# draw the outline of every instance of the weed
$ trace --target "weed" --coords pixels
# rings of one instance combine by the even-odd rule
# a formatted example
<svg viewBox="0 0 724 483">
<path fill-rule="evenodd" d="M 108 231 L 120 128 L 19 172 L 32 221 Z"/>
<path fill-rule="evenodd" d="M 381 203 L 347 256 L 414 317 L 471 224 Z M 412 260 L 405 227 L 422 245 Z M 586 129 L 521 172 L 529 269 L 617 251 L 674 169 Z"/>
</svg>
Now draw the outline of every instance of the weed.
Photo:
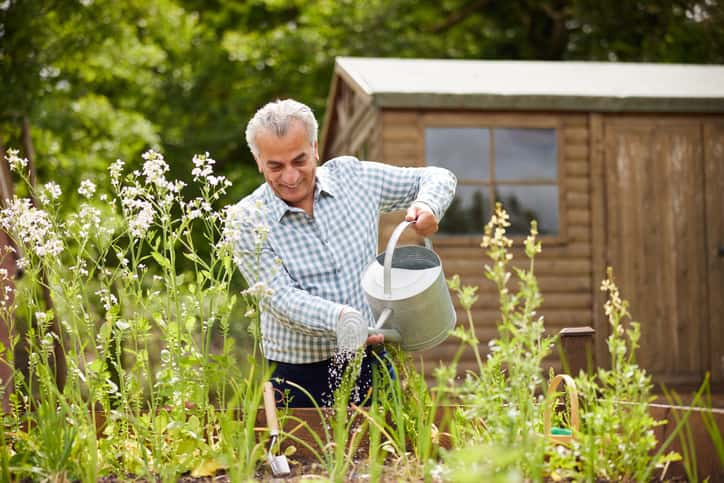
<svg viewBox="0 0 724 483">
<path fill-rule="evenodd" d="M 583 476 L 588 480 L 598 477 L 621 481 L 643 481 L 648 479 L 653 467 L 660 467 L 676 455 L 672 454 L 652 456 L 657 443 L 653 428 L 665 422 L 654 420 L 648 410 L 648 404 L 653 400 L 651 378 L 636 362 L 635 356 L 640 337 L 639 323 L 630 320 L 627 302 L 622 299 L 613 278 L 613 271 L 609 267 L 607 279 L 602 282 L 601 290 L 607 293 L 608 298 L 604 306 L 611 332 L 607 342 L 611 358 L 610 369 L 600 368 L 591 376 L 581 372 L 576 381 L 582 398 L 581 435 L 574 447 L 574 455 L 579 458 Z"/>
</svg>

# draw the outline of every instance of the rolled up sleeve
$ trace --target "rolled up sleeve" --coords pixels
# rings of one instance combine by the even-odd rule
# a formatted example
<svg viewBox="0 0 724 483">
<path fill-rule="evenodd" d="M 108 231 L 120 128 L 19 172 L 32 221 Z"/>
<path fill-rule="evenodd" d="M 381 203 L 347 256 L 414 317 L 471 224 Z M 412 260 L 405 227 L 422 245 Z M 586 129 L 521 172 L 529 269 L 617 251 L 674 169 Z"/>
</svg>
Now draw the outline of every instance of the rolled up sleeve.
<svg viewBox="0 0 724 483">
<path fill-rule="evenodd" d="M 360 172 L 370 185 L 379 195 L 380 204 L 379 209 L 383 212 L 387 212 L 406 209 L 411 204 L 416 201 L 424 203 L 430 207 L 438 220 L 442 218 L 454 197 L 457 181 L 455 175 L 447 169 L 439 167 L 399 167 L 373 162 L 360 162 Z"/>
</svg>

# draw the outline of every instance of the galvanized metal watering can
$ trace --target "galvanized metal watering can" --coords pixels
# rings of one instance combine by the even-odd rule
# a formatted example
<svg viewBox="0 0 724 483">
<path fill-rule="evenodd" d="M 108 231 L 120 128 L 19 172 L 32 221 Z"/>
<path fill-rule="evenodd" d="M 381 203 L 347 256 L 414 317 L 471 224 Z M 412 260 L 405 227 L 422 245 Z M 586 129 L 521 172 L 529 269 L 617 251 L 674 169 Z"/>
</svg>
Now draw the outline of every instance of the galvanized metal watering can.
<svg viewBox="0 0 724 483">
<path fill-rule="evenodd" d="M 338 341 L 338 344 L 362 344 L 368 335 L 383 334 L 386 342 L 398 342 L 404 351 L 421 351 L 434 347 L 445 340 L 456 322 L 456 316 L 439 257 L 432 249 L 430 239 L 425 239 L 425 247 L 415 245 L 396 247 L 401 233 L 414 222 L 402 221 L 393 232 L 385 251 L 374 259 L 363 272 L 361 284 L 376 321 L 376 326 L 353 335 L 348 332 L 345 337 L 357 337 L 354 341 Z M 348 320 L 350 326 L 366 328 L 366 324 L 360 325 L 358 321 Z M 346 327 L 338 327 L 338 340 L 342 331 L 355 329 Z"/>
</svg>

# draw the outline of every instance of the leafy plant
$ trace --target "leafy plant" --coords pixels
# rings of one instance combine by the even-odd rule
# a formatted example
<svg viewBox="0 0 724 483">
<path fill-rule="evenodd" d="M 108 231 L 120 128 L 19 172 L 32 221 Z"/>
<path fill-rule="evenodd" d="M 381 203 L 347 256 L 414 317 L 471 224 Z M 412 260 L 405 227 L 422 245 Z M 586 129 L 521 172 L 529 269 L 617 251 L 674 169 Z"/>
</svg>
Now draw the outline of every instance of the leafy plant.
<svg viewBox="0 0 724 483">
<path fill-rule="evenodd" d="M 582 416 L 580 437 L 574 445 L 574 454 L 580 461 L 582 475 L 589 480 L 595 477 L 621 481 L 643 481 L 648 479 L 654 466 L 659 467 L 678 455 L 672 453 L 652 455 L 657 443 L 653 428 L 665 422 L 654 420 L 648 410 L 648 404 L 653 400 L 651 378 L 636 362 L 635 354 L 639 344 L 640 332 L 639 323 L 630 320 L 627 302 L 622 299 L 613 278 L 613 270 L 609 267 L 607 279 L 602 282 L 601 290 L 607 293 L 608 298 L 604 305 L 611 332 L 607 341 L 611 358 L 610 369 L 599 367 L 594 375 L 580 374 L 576 380 L 582 399 Z"/>
<path fill-rule="evenodd" d="M 518 291 L 512 291 L 508 285 L 512 276 L 507 267 L 513 256 L 509 250 L 513 241 L 504 235 L 510 222 L 501 204 L 497 204 L 495 213 L 487 225 L 481 246 L 486 249 L 493 265 L 485 265 L 485 276 L 495 284 L 500 297 L 500 320 L 498 324 L 498 337 L 489 342 L 490 351 L 484 364 L 479 352 L 470 310 L 476 299 L 476 289 L 462 286 L 457 276 L 449 281 L 451 290 L 455 291 L 468 316 L 469 329 L 458 327 L 454 333 L 473 350 L 478 364 L 478 373 L 469 372 L 461 385 L 454 390 L 464 404 L 462 418 L 480 421 L 479 425 L 463 427 L 462 437 L 469 438 L 477 445 L 521 450 L 527 455 L 515 465 L 527 476 L 540 480 L 546 441 L 540 436 L 542 428 L 542 407 L 538 396 L 543 386 L 542 360 L 552 349 L 554 338 L 544 335 L 543 319 L 536 311 L 542 301 L 534 273 L 534 258 L 541 250 L 540 242 L 536 241 L 537 227 L 534 220 L 531 225 L 531 234 L 525 241 L 525 253 L 529 260 L 529 269 L 514 269 L 518 283 Z"/>
<path fill-rule="evenodd" d="M 18 478 L 42 475 L 94 481 L 103 475 L 133 475 L 172 481 L 185 473 L 201 474 L 232 467 L 239 480 L 251 477 L 264 454 L 253 426 L 261 399 L 260 381 L 269 376 L 263 364 L 258 364 L 258 306 L 269 291 L 258 284 L 244 291 L 253 342 L 251 357 L 240 368 L 230 331 L 237 299 L 230 287 L 234 268 L 233 217 L 246 214 L 214 209 L 230 182 L 213 174 L 214 160 L 207 154 L 194 156 L 192 173 L 199 195 L 188 200 L 184 195 L 185 182 L 165 179 L 169 167 L 161 153 L 147 151 L 141 170 L 124 173 L 124 163 L 119 160 L 110 166 L 110 192 L 99 192 L 95 183 L 84 179 L 77 190 L 83 200 L 78 211 L 65 214 L 58 209 L 62 189 L 53 182 L 34 188 L 25 172 L 27 161 L 11 149 L 6 159 L 38 203 L 15 197 L 0 213 L 0 225 L 14 240 L 24 274 L 12 297 L 0 302 L 1 318 L 11 321 L 21 318 L 30 324 L 23 339 L 29 354 L 27 374 L 15 369 L 11 413 L 3 415 L 8 451 L 3 452 L 4 468 Z M 65 353 L 68 366 L 66 385 L 59 387 L 56 380 L 54 344 Z M 13 332 L 11 347 L 5 349 L 2 362 L 13 365 L 12 355 L 21 337 Z M 208 244 L 209 258 L 199 257 L 196 238 L 200 235 Z M 180 271 L 182 256 L 192 270 Z"/>
</svg>

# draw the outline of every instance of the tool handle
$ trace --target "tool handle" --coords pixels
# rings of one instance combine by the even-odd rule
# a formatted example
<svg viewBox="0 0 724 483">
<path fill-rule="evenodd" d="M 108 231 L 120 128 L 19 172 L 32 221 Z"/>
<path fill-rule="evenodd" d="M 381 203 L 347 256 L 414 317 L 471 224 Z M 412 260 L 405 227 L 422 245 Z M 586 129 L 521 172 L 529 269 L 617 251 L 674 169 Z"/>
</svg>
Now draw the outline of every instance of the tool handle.
<svg viewBox="0 0 724 483">
<path fill-rule="evenodd" d="M 396 227 L 391 236 L 386 247 L 383 267 L 384 267 L 383 277 L 384 285 L 384 293 L 387 297 L 391 295 L 391 275 L 392 261 L 395 248 L 402 233 L 407 227 L 416 222 L 416 220 L 411 221 L 403 221 Z M 427 249 L 432 250 L 432 241 L 427 237 L 425 237 L 424 242 Z"/>
<path fill-rule="evenodd" d="M 270 435 L 275 436 L 279 434 L 279 428 L 276 411 L 276 406 L 274 394 L 274 388 L 271 381 L 264 382 L 263 395 L 265 412 L 267 424 L 270 430 Z"/>
</svg>

